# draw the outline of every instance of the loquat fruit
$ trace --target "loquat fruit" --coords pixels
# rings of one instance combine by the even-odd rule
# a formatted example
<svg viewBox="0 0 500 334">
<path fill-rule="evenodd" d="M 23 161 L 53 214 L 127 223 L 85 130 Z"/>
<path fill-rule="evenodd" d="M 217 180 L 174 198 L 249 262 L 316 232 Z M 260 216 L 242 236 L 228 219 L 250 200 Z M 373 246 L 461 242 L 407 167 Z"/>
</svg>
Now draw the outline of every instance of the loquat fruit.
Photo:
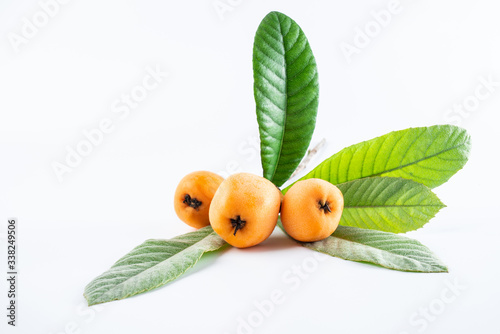
<svg viewBox="0 0 500 334">
<path fill-rule="evenodd" d="M 286 232 L 293 238 L 299 241 L 308 242 L 319 241 L 329 236 L 335 231 L 339 224 L 344 205 L 343 193 L 334 185 L 324 180 L 312 178 L 296 182 L 286 193 L 283 200 L 281 211 L 281 218 L 282 224 Z"/>
<path fill-rule="evenodd" d="M 256 245 L 268 238 L 273 231 L 276 225 L 280 208 L 280 191 L 273 183 L 262 177 L 247 173 L 239 173 L 230 176 L 222 182 L 215 194 L 210 207 L 209 214 L 211 225 L 215 232 L 228 243 L 239 248 L 243 248 Z"/>
<path fill-rule="evenodd" d="M 201 228 L 210 224 L 209 217 L 209 210 L 212 199 L 217 189 L 224 179 L 220 176 L 214 173 L 206 171 L 197 171 L 189 174 L 182 178 L 176 189 L 174 197 L 174 206 L 177 216 L 184 222 L 190 226 L 196 228 Z"/>
</svg>

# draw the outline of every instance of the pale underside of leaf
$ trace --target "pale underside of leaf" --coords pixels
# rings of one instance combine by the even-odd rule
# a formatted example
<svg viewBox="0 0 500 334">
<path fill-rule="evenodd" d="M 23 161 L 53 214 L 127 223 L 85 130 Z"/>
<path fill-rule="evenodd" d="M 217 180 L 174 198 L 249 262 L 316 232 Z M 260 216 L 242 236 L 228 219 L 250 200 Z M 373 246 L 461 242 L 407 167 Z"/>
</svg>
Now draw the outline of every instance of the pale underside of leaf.
<svg viewBox="0 0 500 334">
<path fill-rule="evenodd" d="M 255 36 L 253 55 L 254 83 L 254 92 L 261 142 L 261 154 L 264 176 L 278 186 L 282 185 L 290 176 L 298 165 L 308 148 L 315 125 L 318 103 L 319 89 L 316 63 L 311 49 L 305 35 L 299 26 L 291 19 L 282 13 L 272 12 L 262 20 Z"/>
<path fill-rule="evenodd" d="M 207 252 L 217 250 L 226 244 L 209 226 L 168 240 L 151 239 L 141 244 L 119 260 L 107 271 L 93 280 L 85 289 L 84 295 L 90 305 L 122 299 L 159 287 L 177 278 L 197 263 L 203 254 Z"/>
<path fill-rule="evenodd" d="M 399 233 L 411 231 L 420 228 L 436 215 L 439 210 L 445 206 L 433 192 L 427 187 L 414 181 L 400 178 L 386 177 L 372 177 L 343 183 L 338 185 L 344 196 L 344 208 L 341 219 L 341 225 Z"/>
<path fill-rule="evenodd" d="M 436 125 L 428 127 L 413 128 L 392 132 L 377 138 L 347 147 L 324 161 L 301 179 L 316 178 L 324 179 L 334 184 L 338 184 L 358 179 L 377 176 L 400 177 L 413 180 L 432 188 L 439 186 L 445 182 L 466 164 L 470 150 L 470 137 L 465 129 L 450 125 Z"/>
<path fill-rule="evenodd" d="M 448 272 L 447 267 L 426 246 L 422 245 L 419 241 L 395 234 L 391 233 L 344 226 L 339 226 L 335 232 L 329 237 L 320 241 L 309 243 L 297 242 L 307 248 L 332 256 L 347 260 L 359 262 L 366 262 L 387 268 L 401 271 L 431 273 Z"/>
</svg>

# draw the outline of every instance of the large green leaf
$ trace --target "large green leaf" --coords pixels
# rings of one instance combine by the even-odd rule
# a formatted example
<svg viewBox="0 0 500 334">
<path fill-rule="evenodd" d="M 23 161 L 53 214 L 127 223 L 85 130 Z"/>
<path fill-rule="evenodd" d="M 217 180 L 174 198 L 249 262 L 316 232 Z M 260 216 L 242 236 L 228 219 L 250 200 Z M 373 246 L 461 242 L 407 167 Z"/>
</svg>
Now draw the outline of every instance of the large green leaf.
<svg viewBox="0 0 500 334">
<path fill-rule="evenodd" d="M 468 159 L 470 148 L 470 137 L 465 129 L 450 125 L 434 125 L 436 126 L 413 128 L 393 132 L 346 148 L 327 159 L 301 179 L 320 178 L 335 184 L 368 177 L 383 176 L 400 177 L 413 180 L 432 188 L 441 185 L 465 165 Z"/>
<path fill-rule="evenodd" d="M 396 234 L 353 227 L 339 226 L 335 232 L 329 237 L 320 241 L 309 243 L 298 242 L 304 247 L 339 258 L 352 261 L 366 262 L 384 267 L 401 271 L 432 273 L 439 272 L 448 272 L 447 268 L 426 246 L 422 245 L 419 241 Z"/>
<path fill-rule="evenodd" d="M 384 177 L 372 177 L 343 183 L 338 185 L 344 196 L 344 210 L 339 224 L 343 225 L 399 233 L 415 230 L 421 227 L 431 219 L 439 210 L 445 206 L 433 192 L 427 187 L 414 181 L 400 178 Z"/>
<path fill-rule="evenodd" d="M 217 250 L 226 244 L 213 230 L 209 225 L 196 231 L 181 235 L 169 240 L 147 240 L 119 260 L 107 271 L 93 280 L 85 289 L 84 295 L 89 305 L 97 304 L 122 299 L 157 288 L 177 278 L 198 262 L 202 255 L 206 252 Z"/>
<path fill-rule="evenodd" d="M 278 12 L 271 12 L 264 18 L 259 26 L 255 36 L 253 52 L 254 94 L 261 141 L 261 155 L 264 177 L 272 181 L 275 185 L 280 186 L 288 179 L 300 162 L 308 148 L 315 126 L 318 104 L 319 90 L 317 69 L 315 60 L 307 39 L 300 27 L 290 17 Z"/>
</svg>

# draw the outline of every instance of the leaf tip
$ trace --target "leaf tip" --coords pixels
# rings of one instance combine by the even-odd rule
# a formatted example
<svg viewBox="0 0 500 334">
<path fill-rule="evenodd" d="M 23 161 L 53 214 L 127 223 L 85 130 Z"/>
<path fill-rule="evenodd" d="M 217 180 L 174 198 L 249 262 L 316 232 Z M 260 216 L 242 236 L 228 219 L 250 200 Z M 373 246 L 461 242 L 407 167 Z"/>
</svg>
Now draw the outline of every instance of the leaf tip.
<svg viewBox="0 0 500 334">
<path fill-rule="evenodd" d="M 96 303 L 91 301 L 89 297 L 89 295 L 88 297 L 85 291 L 83 295 L 87 303 L 88 308 L 89 307 L 95 305 Z"/>
<path fill-rule="evenodd" d="M 437 273 L 449 273 L 449 271 L 446 265 L 442 264 L 438 265 L 437 265 L 432 272 Z"/>
</svg>

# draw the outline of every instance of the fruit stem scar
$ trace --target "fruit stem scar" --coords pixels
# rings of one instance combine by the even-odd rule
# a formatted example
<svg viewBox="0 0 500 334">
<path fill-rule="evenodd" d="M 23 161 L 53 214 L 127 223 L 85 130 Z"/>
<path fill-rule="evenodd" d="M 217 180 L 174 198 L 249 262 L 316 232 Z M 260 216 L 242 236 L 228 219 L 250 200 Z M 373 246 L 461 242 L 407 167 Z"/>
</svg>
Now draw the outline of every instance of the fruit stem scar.
<svg viewBox="0 0 500 334">
<path fill-rule="evenodd" d="M 186 194 L 184 198 L 183 203 L 197 210 L 201 205 L 203 203 L 195 198 L 190 198 L 192 197 L 188 194 Z"/>
<path fill-rule="evenodd" d="M 320 210 L 323 210 L 326 215 L 327 211 L 330 213 L 332 212 L 329 206 L 329 202 L 327 201 L 326 200 L 324 204 L 320 201 L 318 201 L 319 206 Z"/>
<path fill-rule="evenodd" d="M 232 227 L 234 228 L 234 233 L 233 235 L 235 236 L 237 231 L 245 226 L 246 222 L 244 219 L 243 221 L 239 215 L 235 218 L 237 219 L 230 219 Z"/>
</svg>

